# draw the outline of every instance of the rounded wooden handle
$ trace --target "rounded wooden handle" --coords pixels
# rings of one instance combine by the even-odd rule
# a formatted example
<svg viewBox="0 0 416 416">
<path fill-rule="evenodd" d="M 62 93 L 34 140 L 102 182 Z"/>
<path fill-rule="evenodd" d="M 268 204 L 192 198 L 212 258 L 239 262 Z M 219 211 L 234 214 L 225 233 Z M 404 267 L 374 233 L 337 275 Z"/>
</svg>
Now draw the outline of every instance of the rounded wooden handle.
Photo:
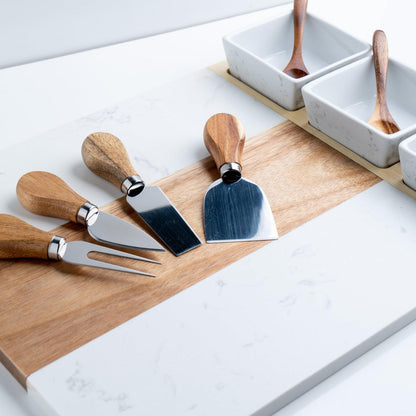
<svg viewBox="0 0 416 416">
<path fill-rule="evenodd" d="M 134 175 L 138 175 L 131 163 L 126 150 L 121 141 L 115 136 L 108 133 L 98 132 L 89 135 L 84 141 L 82 147 L 82 156 L 85 163 L 92 172 L 112 183 L 120 189 L 122 184 L 126 178 Z"/>
<path fill-rule="evenodd" d="M 22 176 L 19 181 L 16 188 L 17 196 L 22 205 L 28 210 L 37 214 L 65 219 L 73 222 L 77 222 L 77 213 L 81 207 L 87 200 L 79 195 L 74 191 L 61 179 L 52 173 L 39 171 L 32 171 Z"/>
<path fill-rule="evenodd" d="M 33 258 L 48 259 L 48 247 L 53 234 L 36 228 L 18 218 L 11 215 L 4 214 L 0 214 L 0 258 L 4 259 L 17 258 Z"/>
<path fill-rule="evenodd" d="M 377 93 L 377 99 L 380 104 L 386 102 L 386 86 L 387 82 L 388 60 L 388 44 L 387 39 L 385 33 L 381 30 L 376 30 L 373 35 L 373 56 L 375 72 L 376 79 Z"/>
<path fill-rule="evenodd" d="M 204 129 L 204 142 L 206 147 L 214 159 L 218 169 L 226 163 L 237 163 L 241 165 L 241 160 L 245 139 L 245 135 L 243 127 L 239 120 L 233 115 L 224 113 L 220 113 L 212 116 L 207 122 Z"/>
</svg>

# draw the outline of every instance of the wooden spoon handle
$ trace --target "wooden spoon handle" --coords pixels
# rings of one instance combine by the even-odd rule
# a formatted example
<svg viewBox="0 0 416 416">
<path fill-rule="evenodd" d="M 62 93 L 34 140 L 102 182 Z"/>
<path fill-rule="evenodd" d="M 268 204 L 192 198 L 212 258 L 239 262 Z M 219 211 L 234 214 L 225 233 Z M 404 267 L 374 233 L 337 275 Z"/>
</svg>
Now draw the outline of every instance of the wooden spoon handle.
<svg viewBox="0 0 416 416">
<path fill-rule="evenodd" d="M 245 135 L 243 127 L 239 120 L 234 115 L 223 113 L 212 115 L 206 123 L 204 130 L 204 142 L 206 147 L 214 159 L 218 169 L 226 163 L 237 163 L 241 165 L 241 158 L 245 140 Z"/>
<path fill-rule="evenodd" d="M 306 17 L 308 0 L 294 0 L 294 44 L 293 55 L 295 55 L 302 52 L 302 47 L 304 27 Z"/>
<path fill-rule="evenodd" d="M 49 244 L 53 236 L 54 235 L 36 228 L 14 216 L 5 214 L 0 214 L 0 259 L 21 258 L 33 258 L 48 259 L 48 250 Z"/>
<path fill-rule="evenodd" d="M 388 45 L 386 36 L 384 32 L 380 30 L 375 30 L 373 37 L 373 54 L 375 73 L 376 78 L 377 98 L 378 103 L 382 104 L 386 103 L 386 86 L 387 82 L 388 60 Z"/>
<path fill-rule="evenodd" d="M 89 135 L 84 141 L 82 147 L 82 156 L 85 163 L 90 170 L 99 176 L 112 183 L 120 189 L 122 184 L 127 178 L 135 175 L 139 176 L 132 165 L 125 148 L 121 141 L 115 136 L 108 133 L 98 132 Z"/>
<path fill-rule="evenodd" d="M 37 214 L 65 219 L 73 222 L 77 222 L 77 214 L 81 206 L 88 201 L 74 191 L 61 179 L 57 176 L 51 173 L 39 171 L 32 171 L 22 176 L 19 181 L 16 189 L 18 198 L 22 205 L 28 210 Z"/>
</svg>

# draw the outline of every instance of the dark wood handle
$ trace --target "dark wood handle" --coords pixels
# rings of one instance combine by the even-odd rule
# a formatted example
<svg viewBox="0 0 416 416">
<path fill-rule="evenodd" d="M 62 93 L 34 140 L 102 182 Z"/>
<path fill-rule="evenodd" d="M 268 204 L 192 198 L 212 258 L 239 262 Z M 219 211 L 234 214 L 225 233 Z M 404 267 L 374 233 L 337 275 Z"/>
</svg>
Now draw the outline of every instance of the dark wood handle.
<svg viewBox="0 0 416 416">
<path fill-rule="evenodd" d="M 5 214 L 0 214 L 0 259 L 21 258 L 33 258 L 48 259 L 48 247 L 53 234 L 36 228 L 14 216 Z"/>
<path fill-rule="evenodd" d="M 18 198 L 22 205 L 28 210 L 37 214 L 65 219 L 73 222 L 77 222 L 77 214 L 80 208 L 87 200 L 79 195 L 74 191 L 61 179 L 52 173 L 39 171 L 33 171 L 22 176 L 19 181 L 16 189 Z"/>
<path fill-rule="evenodd" d="M 294 43 L 293 56 L 298 56 L 299 53 L 302 60 L 302 47 L 304 27 L 306 17 L 308 0 L 295 0 L 294 3 Z"/>
<path fill-rule="evenodd" d="M 380 105 L 386 104 L 386 88 L 387 82 L 388 60 L 388 46 L 387 39 L 385 33 L 381 30 L 375 30 L 373 37 L 373 54 L 375 73 L 376 78 L 377 96 L 377 100 Z"/>
<path fill-rule="evenodd" d="M 241 164 L 241 160 L 245 139 L 245 135 L 243 127 L 239 120 L 235 116 L 224 113 L 220 113 L 212 116 L 207 122 L 204 129 L 204 142 L 206 147 L 214 159 L 218 169 L 225 163 L 230 163 L 235 162 Z"/>
<path fill-rule="evenodd" d="M 89 135 L 84 141 L 82 147 L 82 156 L 85 163 L 92 172 L 112 183 L 120 189 L 122 184 L 126 178 L 134 175 L 138 175 L 131 163 L 126 150 L 121 141 L 115 136 L 109 133 L 98 132 Z"/>
</svg>

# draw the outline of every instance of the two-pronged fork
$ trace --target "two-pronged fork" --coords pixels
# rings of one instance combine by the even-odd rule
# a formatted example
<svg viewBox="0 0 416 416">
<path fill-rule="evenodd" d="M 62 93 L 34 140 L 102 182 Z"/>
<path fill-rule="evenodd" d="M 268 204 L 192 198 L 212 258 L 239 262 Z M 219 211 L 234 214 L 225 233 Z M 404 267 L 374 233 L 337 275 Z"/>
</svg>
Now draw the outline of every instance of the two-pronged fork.
<svg viewBox="0 0 416 416">
<path fill-rule="evenodd" d="M 75 241 L 67 242 L 65 238 L 57 236 L 52 233 L 41 230 L 12 215 L 0 214 L 0 259 L 23 258 L 33 258 L 57 260 L 62 260 L 68 263 L 136 274 L 153 277 L 154 275 L 133 269 L 123 267 L 89 258 L 88 254 L 92 252 L 107 254 L 127 258 L 160 264 L 159 262 L 146 258 L 121 251 L 82 241 Z"/>
</svg>

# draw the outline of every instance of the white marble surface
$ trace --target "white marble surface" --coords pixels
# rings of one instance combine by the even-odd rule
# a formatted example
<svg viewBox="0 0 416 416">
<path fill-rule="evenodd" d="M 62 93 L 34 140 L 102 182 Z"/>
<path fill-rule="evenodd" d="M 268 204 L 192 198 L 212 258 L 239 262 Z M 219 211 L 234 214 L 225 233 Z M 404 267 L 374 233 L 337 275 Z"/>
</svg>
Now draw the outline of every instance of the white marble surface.
<svg viewBox="0 0 416 416">
<path fill-rule="evenodd" d="M 1 125 L 0 149 L 29 140 L 49 130 L 113 105 L 121 101 L 189 75 L 212 64 L 224 59 L 222 36 L 232 30 L 236 30 L 251 24 L 262 21 L 269 16 L 279 15 L 283 12 L 279 7 L 169 33 L 43 61 L 0 70 L 0 103 Z"/>
<path fill-rule="evenodd" d="M 59 172 L 79 191 L 100 204 L 108 201 L 118 195 L 116 189 L 103 182 L 95 189 L 92 176 L 82 178 L 83 173 L 74 168 L 80 161 L 77 151 L 65 147 L 67 154 L 62 155 L 61 165 L 48 161 L 48 149 L 37 147 L 30 138 L 36 136 L 35 141 L 53 142 L 53 137 L 44 131 L 114 104 L 128 97 L 146 93 L 150 88 L 158 87 L 164 101 L 163 86 L 183 82 L 177 78 L 189 76 L 224 57 L 221 42 L 222 35 L 253 23 L 279 15 L 282 11 L 270 10 L 177 32 L 33 64 L 0 71 L 0 105 L 2 134 L 0 140 L 1 159 L 6 161 L 16 176 L 22 167 L 17 156 L 17 144 L 27 147 L 33 146 L 33 157 L 26 159 L 27 166 L 34 166 L 34 160 L 43 160 L 50 168 L 63 169 Z M 323 415 L 376 413 L 380 415 L 413 414 L 415 407 L 413 393 L 416 387 L 413 377 L 415 369 L 414 354 L 416 328 L 413 324 L 286 407 L 279 414 Z M 309 4 L 310 10 L 355 35 L 370 41 L 374 29 L 383 28 L 389 37 L 390 55 L 416 68 L 416 52 L 405 42 L 410 42 L 409 29 L 413 23 L 415 4 L 409 0 L 360 1 L 352 0 L 345 7 L 329 0 L 317 0 Z M 0 400 L 2 413 L 12 416 L 30 415 L 33 409 L 27 395 L 0 365 Z M 6 182 L 2 182 L 2 194 L 8 202 L 2 202 L 2 209 L 12 209 L 14 191 Z M 264 129 L 275 115 L 269 113 L 263 120 L 264 124 L 252 124 L 255 128 Z M 57 222 L 48 219 L 36 224 L 50 229 Z M 368 206 L 374 211 L 386 202 L 375 199 Z M 177 102 L 168 110 L 180 116 L 181 109 Z M 101 391 L 101 398 L 115 401 L 124 399 L 117 396 L 103 396 Z M 251 105 L 243 112 L 255 122 L 257 115 L 250 117 Z M 164 145 L 167 137 L 153 136 Z M 183 126 L 176 126 L 175 133 L 180 136 Z M 187 101 L 187 96 L 178 96 L 179 102 Z M 244 118 L 245 127 L 250 128 L 251 122 Z M 158 174 L 148 169 L 149 176 Z M 0 164 L 0 172 L 7 173 L 4 168 Z M 75 134 L 85 132 L 74 129 Z M 9 162 L 13 155 L 15 164 Z M 369 245 L 374 239 L 369 235 Z M 399 262 L 400 256 L 396 257 L 394 261 Z"/>
<path fill-rule="evenodd" d="M 415 398 L 416 383 L 415 379 L 416 367 L 415 351 L 416 341 L 416 321 L 409 325 L 382 343 L 323 382 L 313 389 L 278 412 L 275 416 L 306 416 L 325 415 L 349 416 L 353 415 L 414 416 L 416 407 Z"/>
</svg>

